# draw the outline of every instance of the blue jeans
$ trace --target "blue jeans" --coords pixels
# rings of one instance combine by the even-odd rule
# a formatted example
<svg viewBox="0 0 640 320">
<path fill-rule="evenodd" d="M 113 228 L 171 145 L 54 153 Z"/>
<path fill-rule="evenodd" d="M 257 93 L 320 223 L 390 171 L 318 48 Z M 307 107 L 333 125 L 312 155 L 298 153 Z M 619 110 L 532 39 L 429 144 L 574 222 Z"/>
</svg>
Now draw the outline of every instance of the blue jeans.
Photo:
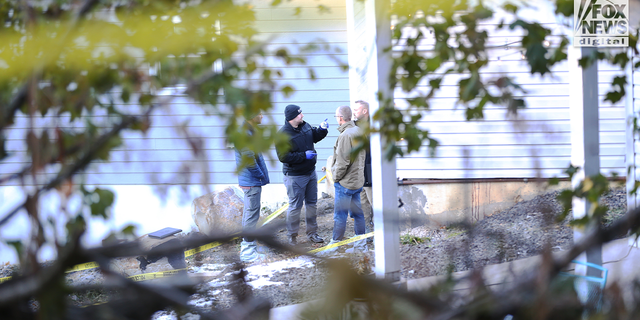
<svg viewBox="0 0 640 320">
<path fill-rule="evenodd" d="M 354 220 L 354 229 L 356 235 L 360 235 L 365 233 L 365 223 L 363 211 L 361 207 L 361 200 L 360 200 L 362 188 L 353 190 L 342 187 L 338 181 L 334 185 L 335 189 L 334 212 L 334 216 L 333 241 L 339 241 L 343 239 L 346 227 L 347 218 L 349 213 Z"/>
<path fill-rule="evenodd" d="M 317 204 L 317 176 L 315 170 L 308 175 L 296 176 L 284 175 L 284 182 L 287 192 L 289 200 L 289 207 L 287 212 L 286 223 L 288 236 L 297 235 L 300 227 L 300 215 L 303 203 L 307 206 L 305 215 L 306 221 L 306 234 L 311 235 L 317 233 L 317 222 L 316 218 Z"/>
<path fill-rule="evenodd" d="M 261 200 L 261 187 L 251 187 L 248 189 L 244 188 L 244 204 L 242 226 L 245 231 L 251 230 L 255 229 L 260 216 Z M 254 240 L 253 238 L 244 238 L 245 241 L 250 242 Z"/>
</svg>

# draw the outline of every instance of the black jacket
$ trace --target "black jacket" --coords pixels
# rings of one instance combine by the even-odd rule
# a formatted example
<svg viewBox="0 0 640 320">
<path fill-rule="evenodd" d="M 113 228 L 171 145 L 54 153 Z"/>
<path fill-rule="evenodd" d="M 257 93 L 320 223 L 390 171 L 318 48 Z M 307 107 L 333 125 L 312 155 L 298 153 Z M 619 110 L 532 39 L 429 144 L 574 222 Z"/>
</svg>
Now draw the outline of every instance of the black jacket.
<svg viewBox="0 0 640 320">
<path fill-rule="evenodd" d="M 297 127 L 299 128 L 293 128 L 286 120 L 284 124 L 279 131 L 285 133 L 290 136 L 290 150 L 286 152 L 280 148 L 276 149 L 279 159 L 283 164 L 283 174 L 292 176 L 307 175 L 314 171 L 317 157 L 310 159 L 306 159 L 306 150 L 315 150 L 313 145 L 326 137 L 328 131 L 317 127 L 311 127 L 308 123 L 304 122 Z"/>
<path fill-rule="evenodd" d="M 371 187 L 372 185 L 372 177 L 371 160 L 370 143 L 368 147 L 367 145 L 366 154 L 364 168 L 364 179 L 365 177 L 364 187 Z M 357 126 L 359 126 L 358 121 L 354 121 Z"/>
</svg>

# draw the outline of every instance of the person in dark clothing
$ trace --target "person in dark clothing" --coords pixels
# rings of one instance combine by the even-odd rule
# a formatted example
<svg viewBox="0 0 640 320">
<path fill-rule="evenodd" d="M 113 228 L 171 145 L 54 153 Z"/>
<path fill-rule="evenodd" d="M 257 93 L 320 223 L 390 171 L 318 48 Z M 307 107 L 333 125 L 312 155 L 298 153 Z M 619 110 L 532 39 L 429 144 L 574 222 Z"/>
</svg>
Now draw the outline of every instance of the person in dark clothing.
<svg viewBox="0 0 640 320">
<path fill-rule="evenodd" d="M 247 149 L 240 150 L 236 147 L 235 152 L 236 163 L 239 167 L 245 158 L 249 163 L 239 171 L 238 178 L 239 187 L 244 191 L 244 204 L 242 224 L 243 230 L 247 231 L 255 229 L 260 215 L 262 187 L 270 182 L 268 171 L 263 155 Z M 265 260 L 264 255 L 260 252 L 266 250 L 256 244 L 255 239 L 249 238 L 243 238 L 241 245 L 240 259 L 244 262 L 253 262 L 259 260 Z M 243 124 L 243 128 L 248 136 L 252 136 L 254 132 L 254 128 L 262 122 L 263 115 L 261 113 L 254 116 Z"/>
<path fill-rule="evenodd" d="M 370 148 L 367 147 L 364 168 L 364 181 L 363 192 L 361 192 L 361 203 L 365 218 L 366 233 L 373 232 L 372 189 L 372 181 L 371 158 Z M 353 109 L 353 115 L 355 124 L 359 127 L 365 128 L 369 126 L 369 106 L 368 102 L 361 100 L 357 100 Z M 367 242 L 372 242 L 373 238 L 368 238 Z"/>
<path fill-rule="evenodd" d="M 325 242 L 317 233 L 316 211 L 317 195 L 317 177 L 315 168 L 317 154 L 313 145 L 325 138 L 328 131 L 328 124 L 326 119 L 319 127 L 312 127 L 303 120 L 304 115 L 298 105 L 288 105 L 285 109 L 285 122 L 279 131 L 288 135 L 290 148 L 286 150 L 277 147 L 276 149 L 279 159 L 283 164 L 284 182 L 289 200 L 289 206 L 286 218 L 286 223 L 289 240 L 289 244 L 296 245 L 298 233 L 300 226 L 300 213 L 304 201 L 306 207 L 306 234 L 311 242 L 320 243 Z"/>
</svg>

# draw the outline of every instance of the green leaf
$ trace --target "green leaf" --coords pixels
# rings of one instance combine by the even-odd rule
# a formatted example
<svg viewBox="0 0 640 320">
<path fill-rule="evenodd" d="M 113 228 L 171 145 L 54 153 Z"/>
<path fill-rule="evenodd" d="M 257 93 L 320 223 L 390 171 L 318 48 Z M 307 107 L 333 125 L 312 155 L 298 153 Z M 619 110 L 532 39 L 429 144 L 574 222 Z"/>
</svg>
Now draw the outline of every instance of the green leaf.
<svg viewBox="0 0 640 320">
<path fill-rule="evenodd" d="M 626 52 L 622 52 L 615 55 L 612 60 L 613 64 L 619 65 L 621 68 L 621 69 L 625 68 L 630 59 Z"/>
<path fill-rule="evenodd" d="M 113 192 L 109 190 L 98 188 L 96 188 L 91 195 L 92 199 L 92 203 L 90 204 L 91 212 L 92 216 L 100 216 L 106 219 L 108 216 L 107 209 L 109 209 L 113 204 L 115 196 Z M 96 200 L 94 195 L 97 195 L 97 202 Z"/>
<path fill-rule="evenodd" d="M 122 138 L 119 136 L 112 136 L 101 149 L 96 152 L 96 158 L 103 160 L 109 160 L 110 154 L 111 151 L 115 148 L 119 147 L 122 143 Z"/>
<path fill-rule="evenodd" d="M 6 151 L 6 140 L 3 133 L 0 132 L 0 160 L 1 160 L 8 156 L 8 154 Z"/>
<path fill-rule="evenodd" d="M 294 93 L 295 89 L 290 86 L 285 86 L 280 90 L 282 91 L 284 96 L 287 97 L 289 97 Z"/>
<path fill-rule="evenodd" d="M 611 101 L 613 104 L 619 101 L 625 96 L 626 92 L 625 87 L 627 83 L 626 76 L 617 76 L 613 78 L 612 84 L 613 90 L 606 93 L 604 101 Z"/>
<path fill-rule="evenodd" d="M 20 241 L 7 241 L 7 244 L 15 249 L 18 256 L 18 257 L 22 257 L 23 256 L 24 246 L 22 242 Z"/>
<path fill-rule="evenodd" d="M 571 190 L 563 190 L 558 194 L 557 198 L 559 202 L 563 205 L 563 209 L 562 216 L 559 220 L 563 220 L 571 209 L 572 209 L 572 201 L 574 196 L 574 192 Z"/>
<path fill-rule="evenodd" d="M 137 228 L 135 225 L 128 225 L 122 229 L 121 232 L 122 234 L 129 235 L 134 235 L 135 237 L 135 232 Z"/>
<path fill-rule="evenodd" d="M 151 105 L 151 103 L 153 99 L 153 95 L 147 94 L 142 94 L 139 99 L 140 106 L 141 105 L 146 106 Z"/>
<path fill-rule="evenodd" d="M 554 177 L 552 178 L 550 178 L 548 182 L 549 186 L 554 186 L 558 185 L 560 180 L 558 179 L 560 178 Z"/>
<path fill-rule="evenodd" d="M 600 205 L 596 204 L 593 209 L 593 216 L 596 217 L 604 217 L 606 214 L 608 210 L 608 207 L 605 205 Z"/>
<path fill-rule="evenodd" d="M 122 87 L 121 99 L 124 103 L 128 103 L 130 100 L 131 92 L 131 88 L 128 86 L 126 85 Z"/>
<path fill-rule="evenodd" d="M 555 1 L 556 5 L 555 13 L 558 14 L 562 15 L 565 17 L 572 17 L 574 13 L 574 1 L 577 1 L 575 0 L 557 0 Z"/>
<path fill-rule="evenodd" d="M 72 237 L 73 235 L 86 230 L 86 222 L 82 215 L 77 215 L 76 217 L 71 219 L 67 222 L 65 226 L 67 231 L 68 237 Z"/>
<path fill-rule="evenodd" d="M 531 67 L 530 74 L 540 73 L 538 74 L 543 75 L 550 71 L 548 65 L 548 59 L 546 58 L 547 50 L 542 43 L 536 43 L 527 48 L 526 53 L 526 57 L 528 62 Z"/>
<path fill-rule="evenodd" d="M 508 3 L 504 5 L 503 8 L 505 11 L 515 14 L 518 11 L 519 7 L 510 3 Z"/>
<path fill-rule="evenodd" d="M 568 168 L 564 170 L 564 174 L 565 173 L 568 175 L 570 180 L 572 179 L 576 172 L 577 173 L 580 169 L 580 167 L 576 167 L 571 164 L 570 164 Z"/>
<path fill-rule="evenodd" d="M 329 13 L 331 12 L 330 8 L 324 5 L 318 5 L 318 11 L 320 14 Z"/>
<path fill-rule="evenodd" d="M 470 101 L 476 98 L 478 95 L 482 86 L 480 82 L 479 75 L 478 73 L 474 73 L 468 78 L 459 80 L 459 97 L 461 101 L 466 102 Z"/>
</svg>

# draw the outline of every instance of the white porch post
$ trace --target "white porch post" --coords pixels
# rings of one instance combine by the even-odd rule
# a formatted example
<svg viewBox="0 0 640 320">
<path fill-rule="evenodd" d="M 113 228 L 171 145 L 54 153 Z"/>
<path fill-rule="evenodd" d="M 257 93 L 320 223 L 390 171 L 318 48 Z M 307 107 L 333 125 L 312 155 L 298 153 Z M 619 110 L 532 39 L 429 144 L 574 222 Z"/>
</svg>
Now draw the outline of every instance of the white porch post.
<svg viewBox="0 0 640 320">
<path fill-rule="evenodd" d="M 572 145 L 571 162 L 574 166 L 582 168 L 573 177 L 572 184 L 574 188 L 586 177 L 598 174 L 600 170 L 599 147 L 599 108 L 597 62 L 585 69 L 579 66 L 578 61 L 583 57 L 593 54 L 597 48 L 589 47 L 577 47 L 569 46 L 569 55 L 570 103 L 571 145 Z M 584 199 L 573 198 L 573 219 L 580 219 L 590 212 L 590 203 Z M 600 245 L 587 250 L 586 255 L 582 255 L 577 259 L 602 266 L 602 249 Z M 586 229 L 577 227 L 574 230 L 574 241 L 580 241 L 585 235 Z M 586 275 L 601 276 L 599 271 L 589 267 Z"/>
<path fill-rule="evenodd" d="M 371 138 L 373 199 L 375 234 L 375 268 L 376 276 L 394 282 L 400 280 L 399 225 L 398 200 L 396 164 L 395 158 L 389 161 L 383 155 L 384 146 L 394 141 L 387 141 L 379 134 L 373 134 Z M 375 0 L 376 41 L 377 63 L 377 90 L 384 99 L 393 99 L 393 89 L 389 88 L 388 80 L 392 65 L 391 52 L 383 52 L 391 43 L 390 0 Z M 379 103 L 375 103 L 374 111 L 380 107 Z M 373 126 L 377 127 L 378 123 L 374 122 Z"/>
<path fill-rule="evenodd" d="M 638 172 L 636 167 L 635 136 L 632 119 L 636 116 L 634 104 L 634 79 L 633 66 L 634 62 L 633 56 L 626 69 L 626 74 L 628 82 L 626 87 L 625 104 L 625 117 L 626 121 L 625 133 L 626 137 L 625 146 L 626 150 L 625 157 L 625 162 L 627 170 L 627 180 L 626 184 L 627 194 L 627 210 L 635 209 L 638 205 L 638 194 L 632 195 L 629 193 L 634 189 L 635 181 L 638 180 Z"/>
<path fill-rule="evenodd" d="M 358 99 L 368 101 L 370 105 L 370 113 L 374 114 L 380 107 L 377 92 L 386 99 L 393 98 L 393 90 L 389 89 L 388 77 L 391 66 L 391 55 L 382 51 L 391 45 L 390 4 L 389 0 L 367 0 L 363 2 L 356 0 L 347 0 L 347 28 L 349 35 L 350 93 L 351 103 Z M 373 203 L 375 234 L 374 238 L 375 248 L 375 272 L 377 277 L 394 282 L 400 280 L 399 234 L 396 167 L 395 159 L 388 161 L 384 158 L 383 152 L 384 146 L 388 143 L 378 134 L 372 134 L 370 140 L 372 163 L 372 175 Z M 373 128 L 379 127 L 378 122 L 371 122 Z"/>
<path fill-rule="evenodd" d="M 626 182 L 627 200 L 627 211 L 633 210 L 639 206 L 640 198 L 637 192 L 634 196 L 630 192 L 634 189 L 636 180 L 640 179 L 636 162 L 635 142 L 636 142 L 634 129 L 633 126 L 633 120 L 636 116 L 634 89 L 634 74 L 633 65 L 637 60 L 633 57 L 632 50 L 630 49 L 631 60 L 628 64 L 626 70 L 627 81 L 625 100 L 625 113 L 626 125 L 625 130 L 626 140 L 625 145 L 626 149 L 625 158 L 625 163 L 627 170 Z M 628 241 L 630 246 L 638 246 L 638 242 L 635 237 L 630 237 Z"/>
</svg>

